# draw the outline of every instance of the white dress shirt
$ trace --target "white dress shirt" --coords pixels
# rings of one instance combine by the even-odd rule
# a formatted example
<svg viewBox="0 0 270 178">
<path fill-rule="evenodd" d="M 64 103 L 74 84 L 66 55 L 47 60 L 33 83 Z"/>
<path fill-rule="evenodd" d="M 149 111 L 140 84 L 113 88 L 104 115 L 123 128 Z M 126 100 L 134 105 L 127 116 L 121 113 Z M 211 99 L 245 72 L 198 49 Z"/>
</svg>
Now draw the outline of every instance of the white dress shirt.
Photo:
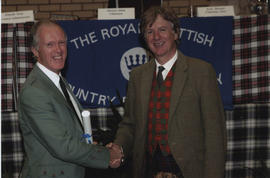
<svg viewBox="0 0 270 178">
<path fill-rule="evenodd" d="M 162 72 L 163 80 L 165 80 L 167 75 L 168 75 L 169 72 L 176 61 L 178 57 L 178 52 L 176 51 L 175 55 L 167 62 L 163 65 L 161 65 L 165 68 Z M 159 66 L 161 66 L 157 61 L 155 58 L 156 66 L 156 73 L 157 75 L 158 71 Z"/>
<path fill-rule="evenodd" d="M 61 88 L 60 85 L 59 81 L 60 81 L 61 74 L 59 75 L 54 72 L 53 72 L 40 63 L 38 62 L 37 61 L 37 65 L 45 74 L 55 85 L 63 95 L 65 97 Z M 78 106 L 75 100 L 71 94 L 70 93 L 68 89 L 67 91 L 68 93 L 71 101 L 75 109 L 77 115 L 80 120 L 81 124 L 82 122 L 82 117 Z"/>
</svg>

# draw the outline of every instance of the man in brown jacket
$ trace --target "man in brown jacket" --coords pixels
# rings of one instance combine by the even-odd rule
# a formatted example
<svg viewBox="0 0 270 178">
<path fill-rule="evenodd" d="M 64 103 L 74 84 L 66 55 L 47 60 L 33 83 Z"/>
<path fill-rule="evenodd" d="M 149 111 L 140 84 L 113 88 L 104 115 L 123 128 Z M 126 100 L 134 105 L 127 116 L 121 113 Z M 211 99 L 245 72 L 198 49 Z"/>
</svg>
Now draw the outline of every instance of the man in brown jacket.
<svg viewBox="0 0 270 178">
<path fill-rule="evenodd" d="M 133 165 L 132 174 L 134 178 L 153 177 L 164 177 L 193 178 L 224 178 L 226 150 L 226 138 L 224 112 L 217 82 L 215 70 L 210 64 L 199 59 L 192 58 L 184 55 L 177 49 L 180 28 L 179 25 L 179 20 L 171 9 L 160 7 L 155 7 L 146 11 L 141 21 L 141 31 L 148 47 L 155 58 L 147 63 L 136 68 L 130 73 L 130 77 L 125 108 L 125 114 L 123 120 L 120 124 L 113 147 L 118 148 L 122 148 L 126 156 L 132 153 Z"/>
</svg>

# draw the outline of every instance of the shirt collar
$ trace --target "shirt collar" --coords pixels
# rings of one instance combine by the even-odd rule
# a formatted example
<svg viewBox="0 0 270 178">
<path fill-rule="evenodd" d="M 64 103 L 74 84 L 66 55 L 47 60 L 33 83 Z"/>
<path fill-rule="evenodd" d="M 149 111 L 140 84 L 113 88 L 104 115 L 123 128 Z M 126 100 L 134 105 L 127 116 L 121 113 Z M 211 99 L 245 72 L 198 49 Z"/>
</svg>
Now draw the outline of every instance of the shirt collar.
<svg viewBox="0 0 270 178">
<path fill-rule="evenodd" d="M 164 67 L 166 71 L 170 71 L 170 70 L 177 59 L 178 57 L 178 52 L 176 51 L 175 55 L 167 62 L 163 65 L 162 66 Z M 158 67 L 161 66 L 157 61 L 155 58 L 156 66 L 157 66 L 156 68 L 158 71 Z"/>
<path fill-rule="evenodd" d="M 58 87 L 59 85 L 60 75 L 59 75 L 54 72 L 53 72 L 40 63 L 38 62 L 37 61 L 37 66 L 44 72 L 46 76 L 48 76 L 51 81 Z"/>
</svg>

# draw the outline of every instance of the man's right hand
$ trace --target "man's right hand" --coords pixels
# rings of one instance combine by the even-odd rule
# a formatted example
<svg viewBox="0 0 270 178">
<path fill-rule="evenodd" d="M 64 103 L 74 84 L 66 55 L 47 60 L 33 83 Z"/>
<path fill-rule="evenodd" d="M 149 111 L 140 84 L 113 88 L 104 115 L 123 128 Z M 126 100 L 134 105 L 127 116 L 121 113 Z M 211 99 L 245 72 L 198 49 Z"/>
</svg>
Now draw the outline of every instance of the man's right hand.
<svg viewBox="0 0 270 178">
<path fill-rule="evenodd" d="M 114 143 L 110 143 L 105 146 L 109 149 L 110 153 L 110 167 L 113 168 L 117 168 L 121 165 L 122 159 L 124 155 L 123 156 L 123 152 L 120 146 Z"/>
</svg>

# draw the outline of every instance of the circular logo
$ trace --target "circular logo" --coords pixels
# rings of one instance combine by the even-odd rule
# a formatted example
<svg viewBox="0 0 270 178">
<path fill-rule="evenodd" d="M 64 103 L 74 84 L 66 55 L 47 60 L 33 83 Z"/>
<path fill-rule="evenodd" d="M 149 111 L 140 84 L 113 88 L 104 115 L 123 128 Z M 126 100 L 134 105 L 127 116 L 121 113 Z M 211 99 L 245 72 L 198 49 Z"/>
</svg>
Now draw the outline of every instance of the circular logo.
<svg viewBox="0 0 270 178">
<path fill-rule="evenodd" d="M 126 80 L 129 80 L 129 73 L 132 69 L 133 68 L 140 65 L 145 63 L 148 62 L 148 57 L 147 59 L 146 51 L 144 48 L 140 47 L 136 47 L 127 51 L 122 55 L 120 63 L 120 67 L 122 74 Z"/>
</svg>

